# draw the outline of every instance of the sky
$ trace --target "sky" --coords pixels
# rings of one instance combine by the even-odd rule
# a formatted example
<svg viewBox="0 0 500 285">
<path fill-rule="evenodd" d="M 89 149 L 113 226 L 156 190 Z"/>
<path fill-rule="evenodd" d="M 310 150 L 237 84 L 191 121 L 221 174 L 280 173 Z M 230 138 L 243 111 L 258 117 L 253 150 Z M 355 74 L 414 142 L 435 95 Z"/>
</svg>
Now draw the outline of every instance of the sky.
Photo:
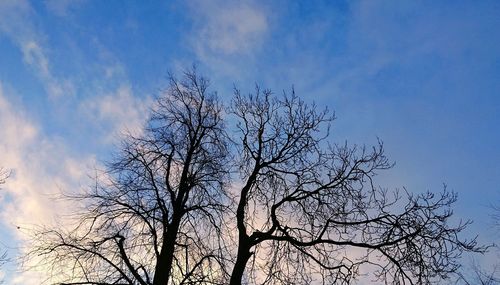
<svg viewBox="0 0 500 285">
<path fill-rule="evenodd" d="M 479 241 L 485 243 L 500 242 L 500 233 L 493 226 L 491 205 L 500 205 L 500 80 L 500 1 L 212 1 L 190 0 L 184 1 L 0 0 L 0 165 L 12 171 L 0 194 L 0 246 L 7 249 L 9 256 L 15 257 L 26 248 L 26 231 L 33 225 L 61 223 L 72 208 L 54 197 L 62 191 L 81 189 L 89 184 L 89 176 L 108 159 L 124 131 L 139 132 L 154 99 L 167 85 L 167 72 L 177 74 L 195 64 L 200 72 L 210 78 L 212 87 L 224 101 L 230 102 L 235 85 L 245 93 L 253 91 L 255 84 L 274 90 L 277 95 L 295 88 L 296 94 L 305 100 L 334 111 L 337 118 L 332 128 L 332 141 L 371 145 L 382 139 L 389 158 L 396 163 L 394 168 L 380 175 L 379 183 L 392 189 L 405 187 L 409 192 L 441 191 L 444 184 L 459 195 L 454 209 L 456 220 L 474 220 L 464 236 L 479 235 Z M 21 272 L 14 263 L 2 268 L 0 272 L 7 284 L 39 284 L 40 272 Z M 479 258 L 488 265 L 499 256 L 490 254 Z"/>
</svg>

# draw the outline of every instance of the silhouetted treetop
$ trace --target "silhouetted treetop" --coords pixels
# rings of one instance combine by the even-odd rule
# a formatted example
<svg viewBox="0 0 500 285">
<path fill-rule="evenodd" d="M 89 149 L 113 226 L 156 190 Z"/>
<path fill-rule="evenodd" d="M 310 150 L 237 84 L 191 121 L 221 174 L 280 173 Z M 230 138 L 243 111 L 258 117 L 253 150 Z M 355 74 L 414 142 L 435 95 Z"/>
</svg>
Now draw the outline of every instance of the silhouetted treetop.
<svg viewBox="0 0 500 285">
<path fill-rule="evenodd" d="M 223 103 L 208 88 L 210 83 L 193 70 L 185 73 L 181 81 L 170 75 L 169 87 L 156 102 L 143 133 L 137 136 L 127 135 L 106 170 L 97 176 L 95 185 L 82 194 L 71 197 L 82 202 L 85 208 L 77 217 L 78 225 L 69 231 L 44 227 L 36 233 L 34 247 L 29 257 L 43 256 L 41 264 L 52 269 L 49 281 L 61 284 L 232 284 L 351 284 L 370 271 L 373 279 L 389 284 L 434 284 L 458 270 L 460 254 L 467 251 L 482 252 L 484 248 L 458 237 L 468 223 L 453 224 L 451 207 L 457 196 L 445 189 L 440 193 L 414 194 L 408 191 L 390 191 L 376 184 L 376 174 L 392 167 L 381 141 L 372 147 L 334 143 L 330 127 L 335 118 L 326 110 L 305 102 L 294 93 L 275 96 L 271 91 L 257 87 L 254 94 L 244 95 L 236 88 L 230 103 Z"/>
</svg>

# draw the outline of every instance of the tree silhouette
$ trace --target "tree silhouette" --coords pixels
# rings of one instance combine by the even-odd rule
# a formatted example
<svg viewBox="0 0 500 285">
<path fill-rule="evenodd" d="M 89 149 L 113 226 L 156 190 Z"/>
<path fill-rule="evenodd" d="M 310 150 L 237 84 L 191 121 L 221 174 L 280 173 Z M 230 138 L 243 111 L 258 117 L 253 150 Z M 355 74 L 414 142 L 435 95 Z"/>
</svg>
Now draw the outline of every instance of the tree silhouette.
<svg viewBox="0 0 500 285">
<path fill-rule="evenodd" d="M 439 278 L 444 278 L 459 267 L 456 259 L 464 251 L 481 251 L 474 241 L 461 241 L 456 235 L 465 228 L 466 224 L 451 226 L 448 220 L 452 214 L 450 206 L 456 199 L 455 194 L 445 191 L 438 195 L 427 193 L 419 195 L 392 193 L 376 186 L 374 179 L 376 172 L 392 167 L 384 154 L 382 142 L 372 148 L 333 144 L 329 143 L 328 125 L 334 118 L 325 111 L 318 112 L 314 105 L 309 106 L 293 94 L 282 99 L 273 98 L 269 89 L 261 92 L 258 88 L 255 95 L 243 96 L 237 90 L 231 111 L 239 118 L 238 127 L 240 135 L 240 173 L 244 180 L 240 193 L 236 214 L 238 235 L 238 250 L 231 276 L 231 284 L 253 283 L 264 284 L 309 284 L 316 280 L 321 284 L 348 284 L 360 274 L 359 267 L 364 264 L 373 266 L 377 280 L 395 284 L 427 284 Z"/>
<path fill-rule="evenodd" d="M 460 266 L 457 260 L 464 251 L 484 251 L 474 241 L 461 240 L 458 235 L 468 223 L 451 224 L 449 220 L 456 195 L 445 190 L 439 194 L 426 193 L 415 195 L 402 191 L 392 192 L 377 186 L 374 178 L 377 173 L 393 166 L 384 154 L 383 144 L 379 142 L 374 148 L 331 143 L 329 128 L 334 118 L 326 111 L 305 103 L 293 93 L 279 98 L 272 95 L 271 91 L 257 88 L 255 94 L 246 96 L 236 89 L 231 105 L 226 110 L 213 93 L 209 93 L 207 80 L 190 71 L 180 81 L 171 76 L 167 94 L 159 99 L 143 135 L 126 137 L 120 151 L 105 173 L 96 178 L 96 185 L 84 194 L 69 197 L 80 201 L 86 206 L 76 227 L 69 231 L 58 229 L 44 229 L 36 233 L 34 247 L 28 258 L 42 257 L 41 265 L 48 269 L 59 284 L 302 284 L 352 284 L 365 270 L 372 270 L 377 281 L 395 284 L 428 284 L 446 277 Z"/>
<path fill-rule="evenodd" d="M 81 200 L 86 206 L 75 229 L 65 232 L 59 229 L 40 229 L 35 236 L 35 247 L 28 257 L 45 256 L 41 264 L 52 269 L 52 277 L 58 278 L 60 284 L 192 284 L 208 278 L 215 280 L 224 274 L 217 270 L 221 249 L 214 233 L 220 230 L 228 172 L 225 166 L 227 153 L 226 137 L 222 116 L 222 107 L 217 100 L 216 94 L 208 91 L 208 81 L 192 72 L 187 72 L 182 81 L 170 76 L 170 85 L 165 95 L 159 99 L 143 136 L 137 137 L 129 135 L 124 141 L 119 152 L 104 174 L 96 178 L 97 184 L 83 195 L 70 196 L 71 199 Z"/>
</svg>

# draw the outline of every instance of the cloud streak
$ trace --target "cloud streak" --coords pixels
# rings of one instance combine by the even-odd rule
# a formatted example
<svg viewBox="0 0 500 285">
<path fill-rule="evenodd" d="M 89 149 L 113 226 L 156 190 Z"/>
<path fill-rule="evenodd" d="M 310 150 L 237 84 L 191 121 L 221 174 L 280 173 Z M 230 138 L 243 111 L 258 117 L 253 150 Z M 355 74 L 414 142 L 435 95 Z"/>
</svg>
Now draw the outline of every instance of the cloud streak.
<svg viewBox="0 0 500 285">
<path fill-rule="evenodd" d="M 67 79 L 63 79 L 59 78 L 53 74 L 47 54 L 41 43 L 44 36 L 42 32 L 34 25 L 32 21 L 36 16 L 35 12 L 27 1 L 23 0 L 6 0 L 0 2 L 0 31 L 4 34 L 13 42 L 18 46 L 23 55 L 24 62 L 33 69 L 36 75 L 42 83 L 49 97 L 56 98 L 63 96 L 70 96 L 74 94 L 74 88 L 72 83 Z"/>
<path fill-rule="evenodd" d="M 72 8 L 83 4 L 86 0 L 45 0 L 45 5 L 49 11 L 60 17 L 66 17 L 71 12 Z"/>
<path fill-rule="evenodd" d="M 197 11 L 195 17 L 199 17 L 198 29 L 195 33 L 197 38 L 195 46 L 195 50 L 201 54 L 205 55 L 210 54 L 219 54 L 226 55 L 251 53 L 254 49 L 259 48 L 268 29 L 268 21 L 264 11 L 260 8 L 247 3 L 242 3 L 226 5 L 222 3 L 208 4 L 205 2 L 196 4 L 198 8 L 193 10 Z"/>
<path fill-rule="evenodd" d="M 84 116 L 96 127 L 101 129 L 103 142 L 110 143 L 114 141 L 121 135 L 129 133 L 136 135 L 140 134 L 148 114 L 149 109 L 152 103 L 151 98 L 139 99 L 133 96 L 131 85 L 126 84 L 122 84 L 114 91 L 103 95 L 90 98 L 81 103 L 80 109 Z"/>
<path fill-rule="evenodd" d="M 232 2 L 216 1 L 205 1 L 193 0 L 187 5 L 188 17 L 193 22 L 193 29 L 188 33 L 186 33 L 185 38 L 198 60 L 207 66 L 218 66 L 213 70 L 225 74 L 237 74 L 241 72 L 239 68 L 235 66 L 235 58 L 241 65 L 248 59 L 253 58 L 262 48 L 270 32 L 270 21 L 266 10 L 264 6 L 252 1 L 236 1 Z"/>
</svg>

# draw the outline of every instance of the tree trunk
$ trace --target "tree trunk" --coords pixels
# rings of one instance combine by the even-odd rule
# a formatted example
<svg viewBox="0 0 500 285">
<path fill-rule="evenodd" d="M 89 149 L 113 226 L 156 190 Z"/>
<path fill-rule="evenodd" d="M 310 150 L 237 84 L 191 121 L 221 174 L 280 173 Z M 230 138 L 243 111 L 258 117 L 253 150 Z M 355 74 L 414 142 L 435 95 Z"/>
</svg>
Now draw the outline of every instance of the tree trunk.
<svg viewBox="0 0 500 285">
<path fill-rule="evenodd" d="M 168 285 L 172 269 L 172 265 L 177 236 L 182 218 L 184 214 L 183 208 L 185 204 L 184 199 L 189 190 L 187 184 L 188 171 L 194 149 L 193 145 L 188 152 L 182 173 L 181 178 L 178 195 L 173 203 L 173 208 L 172 221 L 168 227 L 164 237 L 161 250 L 155 268 L 153 283 L 153 285 Z"/>
<path fill-rule="evenodd" d="M 180 224 L 180 217 L 173 217 L 172 222 L 168 228 L 163 241 L 161 250 L 155 268 L 154 278 L 153 281 L 153 285 L 168 285 L 169 280 L 172 268 L 172 264 L 174 253 L 176 239 Z"/>
<path fill-rule="evenodd" d="M 259 166 L 257 163 L 252 173 L 249 177 L 245 186 L 242 188 L 241 195 L 236 214 L 238 233 L 239 238 L 238 241 L 238 250 L 237 257 L 231 276 L 230 281 L 230 285 L 241 285 L 242 280 L 246 265 L 248 261 L 252 254 L 250 250 L 252 246 L 250 237 L 247 234 L 245 223 L 245 208 L 247 204 L 247 197 L 251 187 L 255 180 L 257 176 L 259 170 Z"/>
<path fill-rule="evenodd" d="M 247 263 L 252 254 L 250 251 L 250 247 L 246 244 L 248 244 L 248 237 L 244 238 L 243 240 L 240 235 L 237 259 L 233 268 L 231 275 L 230 281 L 230 285 L 241 285 L 242 280 L 243 276 L 246 266 Z"/>
</svg>

